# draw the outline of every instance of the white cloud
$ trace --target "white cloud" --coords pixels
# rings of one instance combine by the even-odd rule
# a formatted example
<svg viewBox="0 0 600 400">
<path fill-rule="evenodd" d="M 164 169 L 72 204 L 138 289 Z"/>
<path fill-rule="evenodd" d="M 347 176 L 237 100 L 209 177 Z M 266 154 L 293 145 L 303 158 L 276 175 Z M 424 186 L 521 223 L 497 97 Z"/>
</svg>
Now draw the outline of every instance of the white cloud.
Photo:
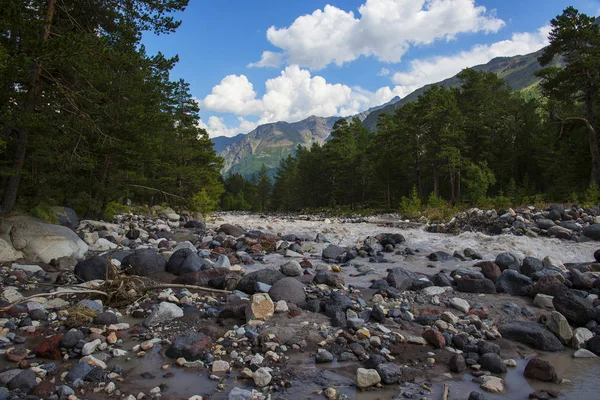
<svg viewBox="0 0 600 400">
<path fill-rule="evenodd" d="M 390 70 L 384 67 L 382 67 L 380 71 L 377 75 L 380 76 L 388 76 L 390 74 Z"/>
<path fill-rule="evenodd" d="M 223 119 L 215 116 L 210 117 L 207 122 L 201 124 L 211 136 L 222 135 L 229 136 L 242 132 L 247 132 L 257 125 L 277 121 L 298 121 L 312 115 L 321 116 L 344 116 L 353 115 L 371 107 L 387 102 L 399 93 L 397 90 L 385 87 L 373 92 L 357 87 L 352 88 L 346 85 L 329 83 L 322 76 L 312 76 L 310 72 L 294 64 L 281 71 L 280 75 L 265 82 L 265 93 L 262 98 L 258 98 L 251 82 L 243 75 L 229 75 L 213 88 L 211 94 L 197 101 L 203 110 L 225 113 L 230 113 L 240 116 L 257 116 L 257 123 L 252 123 L 240 117 L 240 125 L 233 128 L 227 127 Z"/>
<path fill-rule="evenodd" d="M 280 67 L 283 60 L 283 54 L 269 51 L 264 51 L 259 62 L 253 63 L 248 64 L 248 67 L 271 67 L 276 68 Z"/>
<path fill-rule="evenodd" d="M 315 11 L 311 14 L 298 17 L 289 27 L 279 28 L 272 26 L 267 31 L 267 40 L 282 51 L 278 53 L 264 52 L 260 61 L 251 65 L 256 66 L 273 66 L 273 59 L 280 62 L 284 59 L 290 64 L 296 64 L 314 69 L 320 69 L 332 63 L 339 65 L 353 61 L 362 56 L 373 56 L 384 62 L 400 62 L 401 58 L 411 45 L 425 45 L 441 39 L 451 40 L 461 33 L 488 32 L 497 32 L 505 23 L 488 12 L 484 6 L 475 6 L 475 0 L 367 0 L 358 8 L 359 18 L 355 18 L 354 13 L 329 5 Z"/>
<path fill-rule="evenodd" d="M 515 33 L 510 40 L 506 40 L 487 45 L 477 45 L 467 51 L 463 51 L 455 55 L 434 57 L 426 60 L 412 60 L 408 71 L 395 73 L 392 77 L 392 82 L 398 85 L 398 90 L 404 96 L 427 84 L 437 82 L 452 77 L 463 69 L 488 62 L 495 57 L 522 55 L 534 52 L 542 48 L 548 44 L 548 34 L 551 26 L 545 26 L 533 33 Z"/>
<path fill-rule="evenodd" d="M 238 117 L 239 124 L 237 126 L 229 127 L 225 123 L 223 118 L 215 116 L 210 116 L 206 124 L 203 120 L 199 120 L 198 126 L 207 131 L 210 137 L 224 136 L 231 137 L 241 133 L 246 133 L 254 129 L 258 124 L 247 120 L 242 117 Z"/>
<path fill-rule="evenodd" d="M 256 100 L 256 94 L 252 85 L 244 75 L 228 75 L 216 86 L 212 88 L 212 93 L 205 97 L 201 102 L 204 107 L 216 112 L 232 112 L 241 115 L 247 115 L 256 113 L 261 107 L 260 102 Z"/>
</svg>

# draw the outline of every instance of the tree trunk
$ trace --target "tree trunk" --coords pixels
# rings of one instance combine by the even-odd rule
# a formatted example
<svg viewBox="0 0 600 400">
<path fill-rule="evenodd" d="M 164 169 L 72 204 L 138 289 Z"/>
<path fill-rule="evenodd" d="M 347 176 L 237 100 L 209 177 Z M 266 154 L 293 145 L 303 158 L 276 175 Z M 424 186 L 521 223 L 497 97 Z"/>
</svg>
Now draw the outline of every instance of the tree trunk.
<svg viewBox="0 0 600 400">
<path fill-rule="evenodd" d="M 23 126 L 13 130 L 16 131 L 16 147 L 14 155 L 13 168 L 13 175 L 8 176 L 4 182 L 2 200 L 2 213 L 7 214 L 13 211 L 17 196 L 22 171 L 26 157 L 29 134 L 29 127 Z M 24 106 L 24 114 L 29 115 L 33 114 L 42 90 L 42 84 L 40 79 L 42 64 L 38 57 L 32 64 L 30 78 L 28 84 L 28 92 L 27 99 Z M 54 12 L 56 0 L 48 0 L 48 6 L 45 21 L 45 25 L 41 37 L 42 43 L 48 40 Z"/>
<path fill-rule="evenodd" d="M 454 172 L 452 169 L 450 172 L 450 176 L 451 196 L 451 204 L 454 205 L 456 200 L 456 194 L 455 177 Z"/>
<path fill-rule="evenodd" d="M 438 197 L 439 197 L 439 169 L 437 164 L 433 164 L 433 191 L 435 196 Z"/>
<path fill-rule="evenodd" d="M 572 117 L 566 118 L 563 122 L 563 130 L 564 128 L 564 124 L 568 121 L 576 120 L 584 122 L 588 130 L 588 139 L 590 150 L 592 168 L 591 169 L 590 184 L 600 185 L 600 150 L 598 146 L 598 142 L 597 133 L 592 123 L 588 119 L 580 117 Z M 562 130 L 561 135 L 562 137 Z"/>
</svg>

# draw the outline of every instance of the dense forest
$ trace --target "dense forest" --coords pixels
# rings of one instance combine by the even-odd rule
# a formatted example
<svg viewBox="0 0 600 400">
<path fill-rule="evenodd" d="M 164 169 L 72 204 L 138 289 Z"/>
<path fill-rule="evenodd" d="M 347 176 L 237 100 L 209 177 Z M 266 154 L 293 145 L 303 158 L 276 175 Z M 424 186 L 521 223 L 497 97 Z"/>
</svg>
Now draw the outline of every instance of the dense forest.
<svg viewBox="0 0 600 400">
<path fill-rule="evenodd" d="M 561 56 L 564 67 L 547 67 L 537 72 L 543 80 L 536 90 L 525 93 L 512 92 L 497 74 L 466 69 L 459 75 L 462 85 L 454 89 L 434 85 L 416 100 L 398 109 L 395 114 L 379 117 L 377 133 L 371 133 L 357 120 L 338 120 L 327 143 L 299 149 L 281 161 L 273 182 L 264 169 L 250 180 L 237 174 L 221 177 L 222 160 L 217 156 L 206 132 L 198 128 L 199 110 L 185 81 L 171 78 L 170 72 L 178 59 L 147 53 L 141 41 L 143 33 L 168 34 L 180 25 L 171 15 L 186 8 L 187 0 L 114 0 L 82 2 L 74 0 L 0 0 L 0 165 L 2 213 L 28 212 L 52 205 L 70 206 L 83 216 L 99 216 L 129 199 L 137 204 L 167 203 L 205 212 L 219 207 L 225 210 L 290 210 L 332 208 L 417 211 L 422 205 L 501 205 L 545 201 L 598 201 L 600 177 L 600 150 L 597 137 L 600 109 L 600 30 L 594 19 L 570 7 L 552 21 L 550 43 L 538 61 L 545 67 Z"/>
<path fill-rule="evenodd" d="M 380 115 L 376 134 L 369 133 L 358 119 L 337 121 L 330 139 L 322 147 L 316 144 L 309 148 L 298 148 L 294 156 L 289 156 L 280 163 L 270 195 L 265 196 L 264 183 L 258 191 L 259 177 L 246 182 L 239 174 L 226 178 L 227 196 L 222 206 L 226 209 L 259 209 L 292 210 L 335 207 L 353 210 L 368 208 L 393 210 L 399 208 L 408 213 L 413 213 L 426 204 L 436 207 L 447 204 L 459 204 L 504 207 L 515 204 L 549 201 L 598 202 L 600 175 L 600 156 L 597 138 L 597 122 L 600 111 L 600 30 L 593 17 L 587 16 L 570 7 L 552 21 L 551 42 L 539 59 L 542 65 L 548 65 L 558 57 L 563 57 L 564 67 L 547 67 L 537 72 L 543 81 L 534 93 L 511 92 L 503 80 L 493 73 L 466 69 L 459 74 L 461 86 L 455 89 L 434 85 L 415 102 L 404 105 L 393 115 Z"/>
<path fill-rule="evenodd" d="M 207 133 L 197 127 L 199 109 L 186 82 L 171 78 L 169 73 L 177 61 L 159 54 L 149 55 L 141 43 L 142 33 L 169 34 L 180 25 L 171 15 L 186 8 L 188 0 L 113 0 L 91 1 L 65 0 L 0 0 L 0 169 L 2 181 L 2 213 L 39 210 L 50 205 L 70 206 L 83 215 L 102 215 L 104 211 L 127 199 L 140 204 L 168 202 L 195 209 L 213 208 L 219 203 L 223 188 L 220 172 L 222 160 L 217 157 Z"/>
</svg>

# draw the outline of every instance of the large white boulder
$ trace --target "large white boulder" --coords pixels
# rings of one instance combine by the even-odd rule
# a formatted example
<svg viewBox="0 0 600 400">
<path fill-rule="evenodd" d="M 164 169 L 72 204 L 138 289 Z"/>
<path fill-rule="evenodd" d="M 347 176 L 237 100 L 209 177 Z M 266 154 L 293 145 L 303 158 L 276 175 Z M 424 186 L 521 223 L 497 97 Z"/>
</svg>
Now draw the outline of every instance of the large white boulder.
<svg viewBox="0 0 600 400">
<path fill-rule="evenodd" d="M 21 252 L 16 250 L 12 247 L 11 243 L 1 238 L 0 239 L 0 262 L 12 262 L 17 260 L 23 257 L 23 255 Z"/>
<path fill-rule="evenodd" d="M 24 256 L 28 261 L 49 263 L 52 259 L 58 259 L 62 257 L 72 257 L 76 259 L 83 259 L 88 249 L 88 245 L 79 238 L 75 232 L 68 228 L 63 226 L 50 224 L 36 218 L 23 216 L 0 219 L 0 238 L 11 244 L 16 251 L 22 252 Z"/>
</svg>

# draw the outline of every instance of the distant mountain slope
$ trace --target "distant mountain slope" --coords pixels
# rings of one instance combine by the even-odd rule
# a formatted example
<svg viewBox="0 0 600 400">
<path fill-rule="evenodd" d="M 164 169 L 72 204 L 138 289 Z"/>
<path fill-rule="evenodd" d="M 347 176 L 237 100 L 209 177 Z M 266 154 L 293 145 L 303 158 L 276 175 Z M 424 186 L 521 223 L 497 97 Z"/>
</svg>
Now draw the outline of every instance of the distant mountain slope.
<svg viewBox="0 0 600 400">
<path fill-rule="evenodd" d="M 310 146 L 315 142 L 321 144 L 327 140 L 335 122 L 339 117 L 330 117 L 326 118 L 312 116 L 296 123 L 278 122 L 261 125 L 247 135 L 239 135 L 233 138 L 213 138 L 216 151 L 225 159 L 223 173 L 237 172 L 247 177 L 258 172 L 264 162 L 270 173 L 274 173 L 281 159 L 294 152 L 298 145 Z M 537 60 L 542 50 L 537 52 L 521 56 L 493 58 L 489 63 L 473 67 L 474 69 L 499 74 L 514 91 L 530 90 L 539 84 L 540 79 L 535 76 L 534 72 L 541 68 Z M 378 116 L 382 113 L 394 113 L 396 109 L 409 102 L 417 100 L 419 96 L 433 85 L 426 85 L 401 99 L 397 97 L 385 104 L 375 107 L 356 115 L 370 131 L 376 131 Z M 458 87 L 460 83 L 459 79 L 455 76 L 436 84 L 451 87 Z M 562 60 L 557 60 L 554 64 L 560 64 Z"/>
<path fill-rule="evenodd" d="M 247 135 L 237 136 L 235 140 L 218 153 L 225 159 L 223 173 L 239 173 L 247 177 L 259 171 L 263 164 L 272 175 L 275 171 L 281 159 L 292 153 L 300 145 L 309 147 L 315 142 L 322 144 L 329 135 L 335 122 L 340 117 L 333 117 L 325 118 L 312 116 L 304 120 L 294 123 L 278 122 L 261 125 Z M 221 143 L 220 138 L 214 138 L 213 141 L 217 140 Z"/>
<path fill-rule="evenodd" d="M 247 135 L 244 135 L 246 134 L 241 133 L 237 135 L 232 137 L 223 136 L 219 136 L 211 139 L 214 144 L 214 150 L 218 153 L 222 152 L 228 146 L 240 140 Z"/>
<path fill-rule="evenodd" d="M 488 72 L 493 72 L 505 80 L 511 89 L 515 91 L 525 90 L 537 85 L 541 80 L 533 74 L 541 67 L 537 60 L 543 50 L 526 55 L 510 57 L 501 57 L 495 58 L 486 64 L 475 66 L 472 69 Z M 385 113 L 392 114 L 396 109 L 409 102 L 416 101 L 431 85 L 428 85 L 416 90 L 397 102 L 370 113 L 363 123 L 370 131 L 375 131 L 379 114 Z M 458 87 L 461 81 L 455 76 L 435 84 L 450 87 Z M 554 63 L 558 64 L 562 61 L 558 60 Z"/>
<path fill-rule="evenodd" d="M 538 85 L 542 80 L 535 75 L 535 72 L 542 67 L 537 60 L 543 51 L 543 49 L 523 56 L 505 57 L 496 57 L 486 64 L 478 65 L 471 67 L 479 71 L 494 72 L 504 79 L 510 88 L 515 91 L 528 90 Z M 382 113 L 393 114 L 396 110 L 405 104 L 416 100 L 428 89 L 433 85 L 426 85 L 421 88 L 416 90 L 396 103 L 383 107 L 378 110 L 371 113 L 362 123 L 371 131 L 377 130 L 377 120 Z M 434 84 L 452 87 L 456 87 L 460 86 L 460 80 L 455 76 Z M 552 65 L 560 65 L 563 61 L 559 58 Z"/>
</svg>

